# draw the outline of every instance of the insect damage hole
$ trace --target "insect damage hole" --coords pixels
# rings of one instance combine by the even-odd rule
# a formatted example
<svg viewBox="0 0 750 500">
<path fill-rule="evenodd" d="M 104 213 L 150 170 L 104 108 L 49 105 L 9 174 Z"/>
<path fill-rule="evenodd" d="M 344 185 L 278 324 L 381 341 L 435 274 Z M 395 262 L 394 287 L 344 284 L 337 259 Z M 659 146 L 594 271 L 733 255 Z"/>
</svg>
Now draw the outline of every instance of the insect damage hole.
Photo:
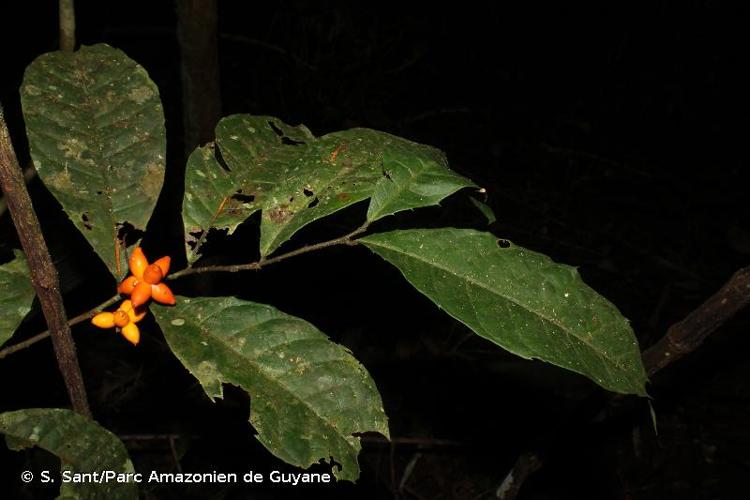
<svg viewBox="0 0 750 500">
<path fill-rule="evenodd" d="M 194 250 L 198 242 L 202 238 L 204 231 L 200 229 L 196 228 L 197 229 L 188 231 L 188 237 L 186 241 L 191 250 Z"/>
<path fill-rule="evenodd" d="M 128 247 L 134 244 L 138 241 L 142 239 L 145 234 L 144 230 L 136 229 L 130 222 L 119 222 L 115 225 L 118 240 L 124 242 L 125 246 Z"/>
<path fill-rule="evenodd" d="M 293 146 L 306 144 L 302 141 L 297 141 L 288 137 L 278 125 L 272 121 L 269 120 L 267 123 L 278 137 L 279 137 L 282 144 L 287 145 L 293 145 Z"/>
<path fill-rule="evenodd" d="M 271 128 L 276 135 L 280 137 L 283 137 L 284 135 L 283 131 L 272 121 L 270 120 L 266 122 Z"/>
<path fill-rule="evenodd" d="M 240 202 L 245 203 L 249 203 L 254 201 L 255 197 L 254 195 L 248 194 L 243 194 L 243 193 L 242 189 L 238 189 L 235 194 L 232 195 L 231 198 Z"/>
<path fill-rule="evenodd" d="M 84 212 L 81 214 L 81 218 L 85 229 L 88 230 L 92 230 L 93 226 L 91 225 L 89 217 L 87 212 Z"/>
<path fill-rule="evenodd" d="M 498 239 L 497 242 L 498 247 L 503 248 L 501 249 L 506 249 L 511 247 L 511 243 L 509 240 L 503 239 Z"/>
<path fill-rule="evenodd" d="M 298 145 L 304 145 L 305 143 L 301 141 L 297 141 L 286 136 L 283 136 L 281 139 L 282 144 L 287 145 L 297 146 Z"/>
<path fill-rule="evenodd" d="M 224 158 L 218 145 L 213 145 L 214 158 L 223 170 L 230 172 L 231 170 L 228 165 Z"/>
<path fill-rule="evenodd" d="M 308 204 L 307 208 L 313 208 L 319 204 L 319 199 L 320 198 L 316 197 Z"/>
</svg>

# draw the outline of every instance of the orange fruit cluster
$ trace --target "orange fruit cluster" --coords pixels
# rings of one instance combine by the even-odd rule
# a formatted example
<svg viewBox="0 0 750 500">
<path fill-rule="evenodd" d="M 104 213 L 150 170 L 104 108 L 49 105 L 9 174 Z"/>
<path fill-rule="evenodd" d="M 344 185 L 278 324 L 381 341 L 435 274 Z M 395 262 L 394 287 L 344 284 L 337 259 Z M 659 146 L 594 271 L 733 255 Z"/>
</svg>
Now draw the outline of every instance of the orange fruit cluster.
<svg viewBox="0 0 750 500">
<path fill-rule="evenodd" d="M 140 331 L 136 324 L 146 315 L 145 309 L 141 307 L 151 299 L 162 304 L 175 305 L 174 295 L 166 284 L 162 282 L 168 273 L 171 260 L 169 256 L 164 256 L 150 265 L 141 248 L 137 247 L 132 253 L 129 260 L 129 267 L 131 274 L 118 287 L 118 292 L 124 295 L 129 295 L 131 299 L 122 301 L 115 312 L 100 312 L 91 319 L 92 324 L 100 328 L 116 328 L 132 345 L 137 345 L 140 339 Z"/>
<path fill-rule="evenodd" d="M 150 265 L 141 248 L 137 247 L 131 255 L 129 262 L 130 270 L 132 274 L 121 283 L 117 290 L 122 294 L 130 296 L 134 306 L 138 307 L 144 304 L 151 298 L 160 303 L 170 305 L 175 305 L 175 298 L 168 286 L 161 282 L 168 272 L 171 260 L 169 256 L 162 257 Z"/>
<path fill-rule="evenodd" d="M 105 329 L 116 327 L 124 337 L 134 345 L 137 345 L 140 339 L 140 331 L 138 327 L 135 323 L 139 322 L 146 314 L 145 310 L 137 313 L 130 300 L 124 300 L 115 312 L 102 312 L 94 316 L 91 321 L 95 326 Z"/>
</svg>

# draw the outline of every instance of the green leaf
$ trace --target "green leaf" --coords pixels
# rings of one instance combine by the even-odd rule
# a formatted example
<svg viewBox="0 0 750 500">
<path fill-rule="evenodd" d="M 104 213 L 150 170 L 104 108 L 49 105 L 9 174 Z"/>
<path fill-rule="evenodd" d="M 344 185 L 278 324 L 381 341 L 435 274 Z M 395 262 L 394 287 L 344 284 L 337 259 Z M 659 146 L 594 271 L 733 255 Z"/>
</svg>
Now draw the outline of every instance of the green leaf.
<svg viewBox="0 0 750 500">
<path fill-rule="evenodd" d="M 338 132 L 315 138 L 305 126 L 292 127 L 275 118 L 266 116 L 232 115 L 221 120 L 217 126 L 215 144 L 195 150 L 188 161 L 183 212 L 187 242 L 196 234 L 204 234 L 211 227 L 232 231 L 252 213 L 262 209 L 260 252 L 264 257 L 272 252 L 304 226 L 353 204 L 368 199 L 376 193 L 378 200 L 373 219 L 401 210 L 431 205 L 463 186 L 474 184 L 447 169 L 445 159 L 438 150 L 385 133 L 361 128 Z"/>
<path fill-rule="evenodd" d="M 386 175 L 380 179 L 373 193 L 367 215 L 368 222 L 408 209 L 436 205 L 444 198 L 464 187 L 477 187 L 472 181 L 450 170 L 444 155 L 436 149 L 420 145 L 420 149 L 414 148 L 390 149 L 383 154 L 384 167 Z"/>
<path fill-rule="evenodd" d="M 92 420 L 66 409 L 25 409 L 0 414 L 0 432 L 5 434 L 10 448 L 15 450 L 37 446 L 60 457 L 62 469 L 68 471 L 72 474 L 108 471 L 125 474 L 134 473 L 134 469 L 123 444 L 116 436 Z M 85 482 L 62 484 L 60 497 L 71 497 L 89 500 L 100 499 L 138 499 L 137 483 L 131 482 L 119 482 L 113 478 L 101 483 Z"/>
<path fill-rule="evenodd" d="M 603 387 L 616 392 L 645 395 L 646 375 L 641 361 L 638 343 L 628 322 L 614 305 L 583 283 L 575 268 L 555 263 L 547 256 L 516 246 L 505 240 L 499 240 L 491 234 L 471 230 L 445 228 L 396 231 L 361 237 L 359 241 L 399 269 L 408 281 L 450 315 L 465 324 L 477 334 L 522 357 L 539 359 L 587 376 Z"/>
<path fill-rule="evenodd" d="M 229 229 L 230 235 L 240 223 L 259 209 L 258 205 L 249 201 L 253 199 L 253 195 L 242 195 L 250 186 L 246 170 L 227 172 L 216 159 L 214 144 L 198 148 L 189 156 L 186 168 L 185 191 L 183 206 L 183 220 L 188 261 L 192 263 L 198 258 L 198 244 L 209 228 Z"/>
<path fill-rule="evenodd" d="M 229 383 L 242 387 L 252 396 L 250 421 L 258 433 L 257 438 L 273 454 L 289 463 L 304 468 L 331 457 L 343 468 L 333 473 L 340 479 L 355 481 L 359 474 L 357 458 L 360 448 L 358 433 L 375 432 L 388 436 L 388 424 L 376 386 L 364 367 L 343 347 L 333 343 L 312 325 L 300 319 L 283 313 L 269 306 L 230 297 L 178 298 L 176 306 L 155 308 L 154 312 L 172 350 L 185 367 L 198 379 L 209 397 L 222 397 L 222 383 Z"/>
<path fill-rule="evenodd" d="M 13 334 L 26 315 L 30 311 L 35 292 L 30 280 L 28 266 L 24 255 L 19 251 L 14 251 L 15 259 L 0 266 L 0 345 L 6 342 Z"/>
<path fill-rule="evenodd" d="M 125 271 L 125 252 L 117 252 L 118 233 L 126 222 L 138 229 L 144 229 L 154 207 L 163 181 L 166 145 L 163 113 L 158 90 L 143 68 L 118 50 L 103 44 L 80 48 L 76 53 L 55 52 L 41 55 L 27 68 L 20 91 L 32 158 L 41 179 L 62 205 L 67 214 L 113 273 L 118 275 Z"/>
<path fill-rule="evenodd" d="M 491 225 L 496 222 L 497 219 L 491 207 L 485 203 L 478 200 L 472 196 L 469 196 L 469 200 L 482 214 L 487 220 L 487 225 Z"/>
</svg>

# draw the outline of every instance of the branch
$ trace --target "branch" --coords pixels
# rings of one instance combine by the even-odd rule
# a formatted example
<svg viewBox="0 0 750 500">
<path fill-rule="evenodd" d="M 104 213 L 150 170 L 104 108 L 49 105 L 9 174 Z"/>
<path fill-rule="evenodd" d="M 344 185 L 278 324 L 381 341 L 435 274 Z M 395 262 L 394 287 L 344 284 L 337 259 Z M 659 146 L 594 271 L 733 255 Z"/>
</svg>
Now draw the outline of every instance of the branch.
<svg viewBox="0 0 750 500">
<path fill-rule="evenodd" d="M 25 340 L 0 350 L 0 359 L 7 357 L 9 355 L 29 347 L 34 344 L 49 337 L 51 331 L 47 330 Z M 121 298 L 117 294 L 94 308 L 75 317 L 67 321 L 69 327 L 92 318 L 97 311 L 105 308 L 115 303 Z"/>
<path fill-rule="evenodd" d="M 353 238 L 367 230 L 366 224 L 344 236 L 316 244 L 303 247 L 279 256 L 247 264 L 219 266 L 210 266 L 195 268 L 187 268 L 168 276 L 168 280 L 175 279 L 183 276 L 207 272 L 237 272 L 247 270 L 258 270 L 265 266 L 282 261 L 294 256 L 337 245 L 354 245 L 358 243 Z M 50 331 L 48 330 L 26 340 L 0 350 L 0 360 L 14 353 L 29 347 L 40 341 L 50 337 Z M 119 295 L 115 295 L 106 301 L 68 321 L 69 327 L 91 318 L 97 311 L 105 308 L 119 300 Z"/>
<path fill-rule="evenodd" d="M 642 353 L 642 360 L 649 377 L 698 348 L 707 337 L 742 309 L 750 304 L 750 266 L 739 270 L 715 293 L 682 320 L 670 326 L 664 336 L 655 344 Z M 497 497 L 506 500 L 514 500 L 527 477 L 543 466 L 543 455 L 547 455 L 557 445 L 568 443 L 565 439 L 571 439 L 557 426 L 552 432 L 539 440 L 543 443 L 535 452 L 527 452 L 519 456 L 515 464 L 497 491 Z M 600 405 L 588 405 L 591 406 L 576 414 L 600 410 Z"/>
<path fill-rule="evenodd" d="M 462 442 L 445 439 L 426 437 L 393 437 L 389 439 L 381 436 L 361 436 L 360 441 L 369 445 L 392 446 L 414 447 L 421 450 L 428 449 L 453 448 L 460 448 L 468 446 Z"/>
<path fill-rule="evenodd" d="M 0 106 L 0 180 L 10 214 L 15 226 L 29 265 L 31 280 L 41 304 L 42 310 L 50 330 L 56 357 L 74 410 L 86 416 L 90 415 L 85 389 L 62 299 L 57 272 L 52 262 L 27 190 L 24 181 L 23 175 L 14 152 L 7 127 Z"/>
<path fill-rule="evenodd" d="M 531 452 L 527 452 L 519 456 L 513 469 L 505 478 L 495 492 L 495 497 L 501 500 L 510 500 L 516 498 L 522 485 L 527 477 L 542 467 L 542 462 L 536 454 Z"/>
<path fill-rule="evenodd" d="M 330 247 L 340 245 L 354 245 L 359 244 L 353 238 L 367 230 L 368 225 L 365 224 L 357 229 L 341 237 L 315 244 L 302 247 L 284 254 L 266 259 L 262 258 L 258 261 L 250 263 L 233 265 L 223 265 L 199 267 L 190 267 L 169 276 L 168 279 L 176 279 L 188 275 L 209 272 L 238 272 L 248 270 L 258 270 L 268 265 L 282 261 L 295 256 Z"/>
<path fill-rule="evenodd" d="M 666 334 L 655 344 L 646 350 L 642 355 L 644 365 L 649 376 L 653 375 L 660 370 L 698 348 L 706 338 L 738 312 L 750 304 L 750 266 L 739 270 L 714 294 L 701 305 L 682 320 L 670 326 Z"/>
<path fill-rule="evenodd" d="M 36 170 L 31 163 L 27 165 L 23 173 L 25 183 L 28 184 L 35 178 L 37 174 Z M 0 196 L 0 217 L 4 214 L 7 208 L 7 204 L 4 198 Z"/>
<path fill-rule="evenodd" d="M 75 21 L 74 0 L 59 0 L 59 16 L 60 38 L 60 50 L 64 52 L 73 52 L 75 48 L 75 29 L 76 25 Z"/>
</svg>

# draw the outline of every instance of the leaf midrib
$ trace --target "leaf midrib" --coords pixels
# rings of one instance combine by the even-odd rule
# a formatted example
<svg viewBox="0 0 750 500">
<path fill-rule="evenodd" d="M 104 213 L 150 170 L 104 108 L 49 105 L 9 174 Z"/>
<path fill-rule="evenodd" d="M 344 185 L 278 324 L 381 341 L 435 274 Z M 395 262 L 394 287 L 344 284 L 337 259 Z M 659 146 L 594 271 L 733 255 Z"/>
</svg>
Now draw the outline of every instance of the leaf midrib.
<svg viewBox="0 0 750 500">
<path fill-rule="evenodd" d="M 67 87 L 66 92 L 81 95 L 83 102 L 83 106 L 77 107 L 63 101 L 54 104 L 72 107 L 78 112 L 80 117 L 86 121 L 86 128 L 78 128 L 78 133 L 88 138 L 87 143 L 97 159 L 104 160 L 105 156 L 102 151 L 101 141 L 92 130 L 100 130 L 99 126 L 92 127 L 93 120 L 89 119 L 92 114 L 91 96 L 83 79 L 79 79 L 73 74 L 68 78 L 62 78 L 53 70 L 52 65 L 45 65 L 41 67 L 40 77 L 56 79 L 61 86 Z M 111 223 L 109 228 L 98 229 L 108 236 L 116 236 L 116 223 L 113 216 L 114 207 L 110 196 L 106 196 L 107 203 L 103 203 L 106 216 Z M 77 58 L 69 64 L 60 64 L 54 61 L 58 71 L 70 72 L 82 66 Z M 104 173 L 99 169 L 93 169 L 92 177 L 98 180 L 98 187 L 109 188 Z M 47 121 L 51 118 L 46 111 L 51 108 L 43 108 L 37 115 Z M 56 142 L 60 139 L 43 131 L 38 131 L 37 134 L 51 139 Z M 82 229 L 84 224 L 77 218 L 70 217 L 75 225 Z M 113 256 L 107 256 L 106 261 L 111 257 L 116 270 L 117 263 Z M 70 193 L 78 200 L 86 198 L 78 196 L 77 193 Z M 32 147 L 32 156 L 36 148 Z M 72 82 L 78 82 L 78 87 Z M 51 159 L 56 162 L 56 158 Z M 96 163 L 104 163 L 100 161 Z"/>
<path fill-rule="evenodd" d="M 55 82 L 68 95 L 78 96 L 81 100 L 81 106 L 76 106 L 66 101 L 55 102 L 55 106 L 72 107 L 80 119 L 85 122 L 85 127 L 78 128 L 78 134 L 84 137 L 95 162 L 101 168 L 80 170 L 84 172 L 90 172 L 92 179 L 96 179 L 95 186 L 106 193 L 105 200 L 92 210 L 106 212 L 105 219 L 110 221 L 109 227 L 98 228 L 103 237 L 113 241 L 117 239 L 117 222 L 115 213 L 123 210 L 119 207 L 115 207 L 113 199 L 109 192 L 112 187 L 108 181 L 112 158 L 121 152 L 106 147 L 106 137 L 113 127 L 112 123 L 97 124 L 96 90 L 118 81 L 118 76 L 128 71 L 134 65 L 129 60 L 126 68 L 119 65 L 92 73 L 86 61 L 101 63 L 95 69 L 102 68 L 102 58 L 108 56 L 100 50 L 91 49 L 69 60 L 61 61 L 53 58 L 38 67 L 38 77 Z M 114 274 L 120 263 L 116 261 L 116 249 L 102 256 Z M 58 117 L 56 113 L 46 113 L 47 108 L 43 108 L 38 114 L 40 118 L 56 122 Z M 61 139 L 43 131 L 36 133 L 59 143 Z M 86 83 L 86 78 L 78 78 L 77 71 L 91 76 L 91 84 Z M 71 217 L 74 223 L 83 231 L 84 224 L 77 218 Z M 158 124 L 150 124 L 149 129 L 158 128 Z M 125 147 L 136 147 L 139 143 L 132 143 Z M 86 198 L 70 193 L 79 200 Z M 129 111 L 127 117 L 133 117 L 133 112 Z M 143 223 L 139 223 L 135 227 L 141 227 Z M 60 76 L 67 73 L 67 77 Z M 149 85 L 149 81 L 142 83 Z"/>
<path fill-rule="evenodd" d="M 334 424 L 330 422 L 317 412 L 306 400 L 296 397 L 295 391 L 284 384 L 279 380 L 273 378 L 263 369 L 261 364 L 256 360 L 249 358 L 236 350 L 232 345 L 223 338 L 211 334 L 210 337 L 216 340 L 226 349 L 235 356 L 239 357 L 254 367 L 256 372 L 260 374 L 265 380 L 269 381 L 274 385 L 282 389 L 291 396 L 291 398 L 302 402 L 315 417 L 325 425 L 331 428 L 355 453 L 356 451 L 347 438 L 352 436 L 347 435 Z M 197 324 L 201 331 L 204 332 L 203 326 L 208 319 L 212 317 L 219 316 L 220 314 L 211 315 L 204 318 Z M 253 328 L 257 328 L 271 320 L 266 320 L 253 326 Z M 289 319 L 282 317 L 277 317 L 272 320 L 281 319 Z M 279 345 L 288 345 L 292 342 L 287 342 Z"/>
<path fill-rule="evenodd" d="M 578 340 L 587 346 L 596 354 L 601 358 L 609 362 L 616 368 L 628 376 L 625 378 L 630 379 L 630 372 L 616 361 L 603 352 L 598 350 L 588 341 L 574 334 L 557 321 L 529 308 L 510 297 L 496 291 L 482 283 L 473 279 L 470 277 L 458 274 L 450 269 L 425 259 L 418 255 L 395 248 L 382 243 L 363 239 L 363 243 L 380 247 L 406 255 L 426 264 L 449 273 L 458 278 L 466 281 L 514 304 L 546 321 L 556 326 L 567 335 L 572 337 Z"/>
</svg>

